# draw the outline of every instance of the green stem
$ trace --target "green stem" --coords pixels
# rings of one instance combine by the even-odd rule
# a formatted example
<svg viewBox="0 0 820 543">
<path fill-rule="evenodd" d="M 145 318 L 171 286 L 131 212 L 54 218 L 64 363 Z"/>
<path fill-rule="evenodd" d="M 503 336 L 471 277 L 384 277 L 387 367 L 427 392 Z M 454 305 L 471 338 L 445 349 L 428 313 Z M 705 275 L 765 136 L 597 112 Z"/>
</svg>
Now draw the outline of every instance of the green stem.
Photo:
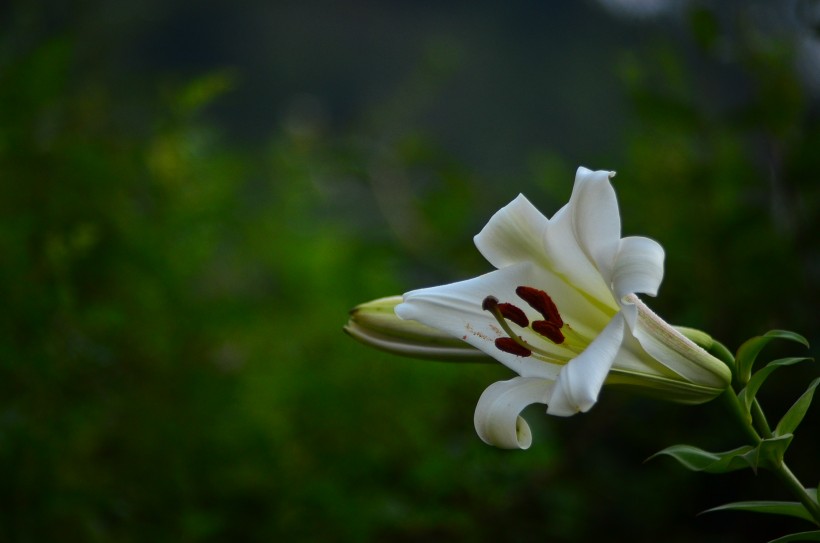
<svg viewBox="0 0 820 543">
<path fill-rule="evenodd" d="M 773 435 L 761 406 L 756 398 L 752 401 L 751 410 L 751 416 L 755 427 L 762 437 L 766 439 L 771 439 Z"/>
<path fill-rule="evenodd" d="M 774 471 L 778 477 L 791 492 L 796 496 L 813 518 L 816 524 L 820 527 L 820 505 L 806 490 L 802 484 L 786 465 L 785 462 L 781 462 Z"/>
<path fill-rule="evenodd" d="M 735 391 L 731 388 L 727 388 L 723 395 L 730 410 L 741 424 L 741 427 L 754 446 L 759 444 L 762 439 L 753 425 L 751 417 L 746 413 Z"/>
<path fill-rule="evenodd" d="M 747 414 L 740 402 L 734 389 L 728 387 L 724 395 L 730 409 L 734 414 L 753 445 L 758 445 L 762 440 L 758 431 L 767 438 L 771 438 L 772 434 L 760 405 L 756 400 L 752 403 L 751 416 Z M 778 478 L 803 505 L 813 518 L 815 523 L 820 527 L 820 504 L 810 494 L 785 463 L 786 462 L 782 460 L 771 468 Z"/>
</svg>

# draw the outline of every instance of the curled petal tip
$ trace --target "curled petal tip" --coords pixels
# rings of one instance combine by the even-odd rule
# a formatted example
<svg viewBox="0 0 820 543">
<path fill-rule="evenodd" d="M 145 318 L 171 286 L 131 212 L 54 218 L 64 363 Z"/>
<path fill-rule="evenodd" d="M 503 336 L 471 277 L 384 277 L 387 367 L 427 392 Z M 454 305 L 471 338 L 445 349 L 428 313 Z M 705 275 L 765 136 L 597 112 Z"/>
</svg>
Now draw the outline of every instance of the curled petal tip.
<svg viewBox="0 0 820 543">
<path fill-rule="evenodd" d="M 476 407 L 474 422 L 477 433 L 484 443 L 507 449 L 528 449 L 532 442 L 532 435 L 530 427 L 520 415 L 524 408 L 534 403 L 548 403 L 554 384 L 554 381 L 538 378 L 517 377 L 510 380 L 497 382 L 493 384 L 484 391 Z"/>
</svg>

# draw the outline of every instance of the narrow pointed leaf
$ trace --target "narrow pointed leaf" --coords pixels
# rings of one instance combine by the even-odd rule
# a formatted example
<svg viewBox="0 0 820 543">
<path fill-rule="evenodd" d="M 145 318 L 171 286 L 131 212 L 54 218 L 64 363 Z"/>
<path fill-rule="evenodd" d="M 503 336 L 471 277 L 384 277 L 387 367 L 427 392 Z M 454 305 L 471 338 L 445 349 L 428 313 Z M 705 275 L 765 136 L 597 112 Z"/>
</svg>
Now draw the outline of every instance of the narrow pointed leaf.
<svg viewBox="0 0 820 543">
<path fill-rule="evenodd" d="M 774 433 L 776 436 L 793 433 L 802 420 L 811 404 L 815 390 L 820 383 L 820 377 L 811 382 L 808 388 L 783 416 L 777 425 Z"/>
<path fill-rule="evenodd" d="M 776 369 L 812 359 L 807 357 L 790 357 L 775 360 L 767 364 L 766 366 L 754 373 L 749 380 L 747 386 L 737 395 L 748 413 L 757 392 L 766 380 Z"/>
<path fill-rule="evenodd" d="M 815 531 L 811 531 L 792 534 L 778 538 L 774 540 L 769 541 L 768 543 L 787 543 L 801 541 L 820 541 L 820 530 Z"/>
<path fill-rule="evenodd" d="M 794 341 L 803 345 L 809 347 L 808 341 L 802 336 L 794 332 L 783 330 L 772 330 L 761 336 L 757 336 L 750 339 L 743 343 L 738 350 L 736 358 L 736 365 L 740 382 L 744 384 L 749 382 L 753 365 L 758 355 L 763 348 L 774 339 L 781 339 Z"/>
<path fill-rule="evenodd" d="M 771 501 L 745 501 L 729 503 L 703 511 L 704 513 L 729 510 L 754 512 L 759 513 L 772 514 L 795 517 L 813 522 L 812 516 L 801 503 L 797 502 Z"/>
<path fill-rule="evenodd" d="M 656 453 L 647 460 L 660 456 L 671 456 L 688 469 L 694 471 L 703 471 L 709 473 L 724 473 L 752 466 L 745 456 L 756 448 L 751 446 L 745 446 L 725 452 L 712 453 L 689 445 L 680 444 L 671 446 Z"/>
</svg>

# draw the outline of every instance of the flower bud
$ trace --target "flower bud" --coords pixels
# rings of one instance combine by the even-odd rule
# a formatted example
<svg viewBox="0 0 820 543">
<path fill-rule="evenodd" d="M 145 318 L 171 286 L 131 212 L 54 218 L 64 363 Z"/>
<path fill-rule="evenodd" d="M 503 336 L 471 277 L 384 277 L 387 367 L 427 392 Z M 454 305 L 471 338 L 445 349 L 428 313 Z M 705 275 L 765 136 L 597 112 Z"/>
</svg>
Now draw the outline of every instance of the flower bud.
<svg viewBox="0 0 820 543">
<path fill-rule="evenodd" d="M 344 331 L 355 339 L 369 346 L 391 353 L 407 357 L 445 361 L 484 362 L 493 362 L 491 357 L 467 343 L 419 322 L 400 319 L 394 312 L 395 307 L 402 302 L 402 296 L 390 296 L 360 304 L 351 310 L 348 322 L 344 327 Z"/>
</svg>

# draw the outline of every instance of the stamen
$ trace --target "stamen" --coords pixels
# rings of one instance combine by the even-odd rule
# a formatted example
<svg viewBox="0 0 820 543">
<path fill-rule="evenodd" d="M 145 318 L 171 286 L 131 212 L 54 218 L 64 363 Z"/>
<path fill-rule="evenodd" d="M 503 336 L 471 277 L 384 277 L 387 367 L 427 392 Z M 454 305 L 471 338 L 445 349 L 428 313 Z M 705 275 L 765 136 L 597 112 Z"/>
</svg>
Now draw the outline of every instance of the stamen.
<svg viewBox="0 0 820 543">
<path fill-rule="evenodd" d="M 529 319 L 519 307 L 508 303 L 500 303 L 495 296 L 489 295 L 482 302 L 482 309 L 490 312 L 494 317 L 496 321 L 508 336 L 495 339 L 494 344 L 499 350 L 522 357 L 528 357 L 536 353 L 539 357 L 549 361 L 556 361 L 555 354 L 543 350 L 530 344 L 512 330 L 508 320 L 524 328 L 529 327 Z M 532 330 L 547 338 L 556 344 L 561 344 L 566 340 L 558 325 L 550 320 L 533 321 Z M 519 289 L 527 289 L 536 293 L 542 293 L 538 297 L 548 299 L 548 304 L 541 303 L 541 307 L 553 310 L 557 317 L 557 310 L 549 297 L 544 292 L 528 287 L 519 287 Z M 558 321 L 563 323 L 558 315 Z M 535 295 L 529 297 L 536 299 Z M 526 296 L 530 292 L 525 292 Z M 558 361 L 552 363 L 562 363 Z"/>
<path fill-rule="evenodd" d="M 532 355 L 532 351 L 526 347 L 520 344 L 514 339 L 507 337 L 502 337 L 495 340 L 495 346 L 500 350 L 517 356 L 528 357 Z"/>
<path fill-rule="evenodd" d="M 524 328 L 529 325 L 529 321 L 523 310 L 512 304 L 508 303 L 498 304 L 497 308 L 503 317 L 513 322 L 519 326 Z"/>
<path fill-rule="evenodd" d="M 508 303 L 500 304 L 497 298 L 491 295 L 485 298 L 482 303 L 482 309 L 490 311 L 499 325 L 509 336 L 505 338 L 499 338 L 495 340 L 496 347 L 503 351 L 520 356 L 531 356 L 533 349 L 525 341 L 512 330 L 506 319 L 507 319 L 525 328 L 529 323 L 526 316 L 520 308 Z"/>
<path fill-rule="evenodd" d="M 482 310 L 489 311 L 493 311 L 498 306 L 499 302 L 497 298 L 489 294 L 482 302 Z"/>
<path fill-rule="evenodd" d="M 545 320 L 553 324 L 560 329 L 564 324 L 556 305 L 548 294 L 544 291 L 525 286 L 520 286 L 516 288 L 516 294 L 542 315 Z"/>
<path fill-rule="evenodd" d="M 555 344 L 561 344 L 565 341 L 565 337 L 561 331 L 561 329 L 549 321 L 534 321 L 532 324 L 533 331 L 547 338 Z"/>
</svg>

